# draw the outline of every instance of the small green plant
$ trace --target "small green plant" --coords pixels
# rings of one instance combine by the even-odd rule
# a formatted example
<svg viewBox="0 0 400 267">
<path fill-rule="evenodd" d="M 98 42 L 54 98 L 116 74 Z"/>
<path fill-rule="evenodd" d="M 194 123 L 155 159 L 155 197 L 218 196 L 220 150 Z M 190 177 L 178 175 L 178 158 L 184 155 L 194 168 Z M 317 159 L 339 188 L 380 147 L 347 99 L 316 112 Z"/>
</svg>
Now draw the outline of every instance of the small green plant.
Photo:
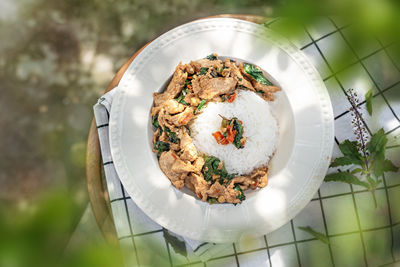
<svg viewBox="0 0 400 267">
<path fill-rule="evenodd" d="M 385 158 L 386 145 L 388 141 L 383 129 L 380 129 L 369 138 L 368 133 L 365 127 L 360 110 L 359 101 L 356 94 L 351 88 L 348 92 L 348 98 L 352 106 L 350 110 L 353 118 L 352 123 L 356 137 L 356 141 L 345 140 L 339 144 L 339 148 L 344 156 L 334 159 L 330 166 L 331 167 L 347 166 L 352 165 L 357 168 L 345 171 L 328 174 L 325 178 L 325 181 L 338 181 L 366 187 L 372 194 L 376 208 L 377 204 L 375 194 L 375 190 L 382 182 L 382 177 L 385 172 L 394 172 L 398 171 L 398 167 L 394 165 L 391 161 Z M 373 99 L 370 97 L 369 103 Z M 370 94 L 372 97 L 372 90 Z"/>
</svg>

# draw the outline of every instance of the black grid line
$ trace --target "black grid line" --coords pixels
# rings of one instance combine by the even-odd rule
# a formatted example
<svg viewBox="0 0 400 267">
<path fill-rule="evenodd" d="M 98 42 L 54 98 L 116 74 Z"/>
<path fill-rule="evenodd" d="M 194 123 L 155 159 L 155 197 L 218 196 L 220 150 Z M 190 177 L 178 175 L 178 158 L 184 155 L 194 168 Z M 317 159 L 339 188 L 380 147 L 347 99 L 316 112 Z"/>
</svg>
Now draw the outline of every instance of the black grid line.
<svg viewBox="0 0 400 267">
<path fill-rule="evenodd" d="M 125 191 L 123 187 L 122 183 L 120 183 L 121 189 L 124 199 L 124 204 L 127 217 L 128 221 L 129 229 L 131 236 L 132 243 L 135 251 L 136 260 L 138 265 L 140 266 L 140 263 L 134 238 L 132 230 L 131 222 L 128 210 L 127 203 L 125 196 Z"/>
<path fill-rule="evenodd" d="M 113 161 L 107 161 L 109 162 L 104 162 L 103 165 L 104 166 L 111 164 L 113 164 Z"/>
<path fill-rule="evenodd" d="M 208 244 L 209 243 L 205 242 L 201 244 L 192 252 L 195 252 L 200 248 L 203 246 Z"/>
<path fill-rule="evenodd" d="M 393 227 L 400 223 L 393 224 L 391 216 L 390 205 L 388 195 L 388 188 L 400 186 L 400 184 L 397 185 L 387 186 L 385 178 L 384 176 L 384 186 L 376 190 L 385 190 L 389 212 L 390 221 L 390 225 L 381 227 L 362 230 L 360 223 L 357 207 L 355 200 L 355 194 L 365 192 L 370 192 L 367 190 L 354 190 L 352 186 L 350 186 L 351 192 L 344 193 L 321 197 L 320 191 L 318 189 L 318 198 L 311 199 L 312 201 L 319 200 L 324 223 L 326 236 L 329 238 L 339 236 L 360 233 L 363 248 L 365 264 L 368 266 L 366 258 L 366 252 L 363 237 L 363 232 L 374 231 L 376 230 L 390 228 L 392 239 L 392 249 L 391 247 L 393 263 L 398 262 L 394 260 L 393 247 Z M 352 195 L 359 231 L 355 231 L 344 233 L 329 235 L 328 233 L 324 210 L 323 209 L 322 199 L 338 197 L 345 195 Z M 302 47 L 302 50 L 314 44 L 333 75 L 331 75 L 324 79 L 325 80 L 334 77 L 345 94 L 347 95 L 345 90 L 336 75 L 346 69 L 357 64 L 361 64 L 374 83 L 378 91 L 374 96 L 380 95 L 384 98 L 386 103 L 396 118 L 400 121 L 396 114 L 383 94 L 386 91 L 400 83 L 400 80 L 394 84 L 382 90 L 377 85 L 372 76 L 364 65 L 362 61 L 384 50 L 392 61 L 392 59 L 386 50 L 391 44 L 383 46 L 381 42 L 381 48 L 364 57 L 358 57 L 354 51 L 357 61 L 335 72 L 332 69 L 324 55 L 318 46 L 317 42 L 335 33 L 339 32 L 345 40 L 349 47 L 353 50 L 341 31 L 348 26 L 339 27 L 331 20 L 336 28 L 336 30 L 314 40 L 310 33 L 306 30 L 312 42 Z M 272 266 L 270 255 L 270 248 L 279 247 L 289 245 L 295 245 L 298 263 L 301 267 L 300 257 L 297 245 L 299 243 L 317 240 L 316 238 L 301 240 L 296 240 L 293 220 L 290 220 L 294 241 L 286 243 L 278 244 L 273 246 L 269 246 L 265 234 L 264 238 L 267 247 L 237 253 L 235 243 L 232 244 L 234 252 L 233 254 L 222 256 L 210 259 L 213 260 L 230 257 L 234 256 L 239 267 L 238 255 L 264 250 L 267 250 L 270 265 Z M 131 197 L 126 197 L 121 183 L 121 186 L 123 197 L 109 201 L 112 202 L 124 200 L 131 235 L 119 238 L 120 240 L 126 238 L 131 238 L 135 249 L 136 258 L 139 265 L 139 260 L 135 246 L 134 237 L 144 235 L 160 232 L 163 230 L 156 230 L 135 235 L 133 234 L 129 215 L 127 207 L 127 201 L 125 201 Z M 168 243 L 166 242 L 170 263 L 172 267 L 172 260 Z M 332 261 L 333 266 L 335 266 L 332 253 L 331 246 L 329 245 L 330 256 Z M 186 266 L 197 263 L 202 261 L 197 261 L 177 266 Z M 387 134 L 394 131 L 400 127 L 398 126 L 387 132 Z M 335 120 L 339 117 L 344 115 L 349 112 L 347 111 L 336 117 Z M 107 124 L 96 126 L 99 128 L 109 126 Z M 279 20 L 277 19 L 270 22 L 267 26 Z M 371 133 L 365 121 L 364 124 L 369 132 Z M 102 164 L 104 165 L 111 164 L 113 161 Z M 366 102 L 364 101 L 358 105 L 364 104 Z M 396 69 L 397 65 L 392 62 Z M 205 261 L 203 266 L 206 266 Z M 338 143 L 337 139 L 335 138 L 336 142 Z"/>
<path fill-rule="evenodd" d="M 134 234 L 121 237 L 118 239 L 124 239 L 132 237 L 136 237 L 148 235 L 161 232 L 164 230 L 160 229 L 159 230 L 155 230 L 147 232 L 140 233 L 138 234 Z"/>
<path fill-rule="evenodd" d="M 264 237 L 264 240 L 266 245 L 268 258 L 270 265 L 270 267 L 272 267 L 272 263 L 271 259 L 269 246 L 267 237 L 265 236 L 267 235 L 262 236 Z"/>
<path fill-rule="evenodd" d="M 322 52 L 319 46 L 313 39 L 313 38 L 307 29 L 305 28 L 306 31 L 309 37 L 310 37 L 318 51 L 321 56 L 331 72 L 333 73 L 333 69 L 329 62 L 328 61 L 325 56 Z M 343 92 L 346 96 L 347 98 L 348 96 L 348 95 L 343 85 L 339 79 L 338 79 L 337 75 L 334 75 L 334 77 L 336 81 L 339 85 Z M 368 126 L 365 122 L 363 118 L 361 118 L 362 121 L 365 126 L 365 127 L 369 133 L 370 135 L 371 133 L 371 132 Z"/>
<path fill-rule="evenodd" d="M 236 248 L 235 243 L 232 243 L 233 248 L 236 262 L 237 266 L 240 267 L 239 263 L 238 256 Z"/>
<path fill-rule="evenodd" d="M 360 231 L 361 242 L 362 244 L 364 260 L 367 267 L 369 265 L 368 264 L 366 256 L 366 251 L 365 244 L 360 223 L 359 216 L 356 203 L 355 200 L 354 194 L 352 194 L 353 204 L 355 209 L 357 222 L 358 227 Z M 332 67 L 327 60 L 325 56 L 322 52 L 319 46 L 314 40 L 309 31 L 305 28 L 306 31 L 309 36 L 313 42 L 320 54 L 330 70 L 333 72 L 333 68 Z M 335 74 L 335 79 L 341 88 L 343 92 L 347 96 L 348 96 L 342 84 L 336 75 Z M 365 127 L 371 135 L 371 130 L 370 132 L 369 128 L 363 119 L 361 117 L 363 124 L 364 122 Z M 350 184 L 351 192 L 353 192 L 353 188 Z M 336 138 L 335 137 L 335 141 L 338 142 Z"/>
<path fill-rule="evenodd" d="M 323 36 L 316 39 L 313 41 L 317 42 L 326 38 L 327 37 L 328 37 L 338 32 L 338 29 L 335 29 L 335 30 L 324 35 Z M 312 42 L 310 43 L 309 43 L 301 47 L 300 50 L 304 50 L 305 49 L 308 47 L 309 47 L 314 43 Z M 341 30 L 348 28 L 351 25 L 344 25 L 346 26 L 341 26 L 340 29 Z"/>
<path fill-rule="evenodd" d="M 383 95 L 383 93 L 392 88 L 400 84 L 400 80 L 396 82 L 382 90 L 381 90 L 374 94 L 373 95 L 374 98 L 380 95 L 384 96 Z M 349 113 L 349 110 L 347 110 L 342 113 L 338 115 L 334 118 L 335 120 Z M 366 103 L 366 100 L 365 100 L 361 102 L 356 106 L 360 106 Z"/>
<path fill-rule="evenodd" d="M 399 225 L 400 225 L 400 222 L 390 225 L 384 226 L 365 229 L 360 231 L 352 231 L 341 233 L 335 234 L 331 234 L 326 237 L 330 238 L 351 235 L 356 234 L 362 232 L 371 232 L 380 230 L 385 229 Z M 306 239 L 300 240 L 295 241 L 287 242 L 274 245 L 268 247 L 269 249 L 278 248 L 280 247 L 292 245 L 314 241 L 318 241 L 318 239 L 316 238 L 310 238 Z M 253 249 L 241 252 L 237 252 L 236 255 L 243 255 L 251 253 L 260 251 L 267 250 L 267 247 L 263 247 L 261 248 Z M 235 256 L 235 253 L 231 253 L 233 254 L 229 254 L 212 258 L 208 260 L 210 261 L 231 257 Z M 202 261 L 196 261 L 192 262 L 179 265 L 175 265 L 176 267 L 187 266 L 188 266 L 192 264 L 200 263 Z"/>
<path fill-rule="evenodd" d="M 400 128 L 400 125 L 398 125 L 398 126 L 387 132 L 385 133 L 388 134 L 389 134 L 395 131 Z"/>
<path fill-rule="evenodd" d="M 324 226 L 325 234 L 328 238 L 328 242 L 329 240 L 329 235 L 327 225 L 326 218 L 323 206 L 323 203 L 322 203 L 320 190 L 318 190 L 318 193 L 320 205 L 322 215 Z M 332 248 L 330 243 L 329 241 L 328 246 L 329 251 L 331 262 L 332 262 L 332 266 L 335 267 L 334 259 L 333 257 Z"/>
<path fill-rule="evenodd" d="M 319 198 L 315 198 L 310 201 L 317 201 L 321 199 L 322 200 L 331 198 L 335 198 L 337 197 L 349 195 L 362 193 L 369 192 L 369 190 L 367 189 L 364 189 L 360 190 L 355 190 L 352 192 L 347 192 L 330 195 L 326 196 L 322 196 Z M 400 185 L 400 184 L 394 184 L 396 185 L 392 185 L 386 186 L 388 187 L 383 186 L 376 188 L 376 191 L 381 190 L 385 190 L 385 188 L 390 189 L 388 188 L 399 187 Z"/>
<path fill-rule="evenodd" d="M 111 203 L 118 201 L 121 201 L 129 199 L 131 199 L 131 197 L 129 196 L 123 196 L 125 197 L 117 198 L 110 200 L 110 204 Z"/>
<path fill-rule="evenodd" d="M 396 63 L 396 62 L 391 56 L 387 50 L 387 48 L 384 48 L 384 51 L 386 55 L 387 55 L 389 59 L 397 70 L 399 73 L 400 71 L 400 66 L 399 68 L 397 64 Z M 383 43 L 381 42 L 379 38 L 376 38 L 376 39 L 380 45 L 380 46 L 384 47 Z"/>
<path fill-rule="evenodd" d="M 97 129 L 109 126 L 109 124 L 107 123 L 105 124 L 99 125 L 98 124 Z"/>
<path fill-rule="evenodd" d="M 347 65 L 336 71 L 331 70 L 331 75 L 327 75 L 329 76 L 323 78 L 323 80 L 324 82 L 330 79 L 331 78 L 336 76 L 346 70 L 355 65 L 359 64 L 359 61 L 355 61 L 355 62 L 350 63 Z M 369 54 L 362 57 L 359 57 L 360 61 L 363 61 L 380 52 L 383 51 L 384 48 L 387 48 L 394 44 L 388 44 L 383 47 L 377 49 Z M 313 44 L 314 44 L 314 42 L 310 43 Z M 315 43 L 317 43 L 316 41 Z"/>
<path fill-rule="evenodd" d="M 364 238 L 361 226 L 359 215 L 356 202 L 355 200 L 355 196 L 356 195 L 352 194 L 352 198 L 355 212 L 356 216 L 357 224 L 359 230 L 362 246 L 363 250 L 363 254 L 366 267 L 367 265 L 368 267 L 368 263 L 366 255 L 366 250 Z M 351 185 L 350 184 L 351 192 L 353 192 L 353 186 Z"/>
<path fill-rule="evenodd" d="M 167 249 L 169 262 L 171 267 L 173 267 L 172 259 L 170 251 L 169 245 L 166 239 L 164 237 L 165 244 Z M 164 228 L 163 229 L 164 231 Z"/>
<path fill-rule="evenodd" d="M 394 238 L 393 233 L 394 235 L 393 228 L 393 222 L 391 212 L 391 208 L 389 199 L 389 195 L 387 187 L 386 179 L 384 173 L 383 176 L 383 183 L 385 187 L 385 193 L 387 204 L 389 220 L 391 227 L 390 226 L 391 238 L 391 254 L 393 262 L 395 260 L 394 251 Z"/>
<path fill-rule="evenodd" d="M 297 259 L 299 267 L 301 267 L 301 262 L 298 248 L 297 243 L 295 231 L 293 223 L 293 220 L 290 221 L 292 233 L 294 239 L 294 243 L 296 251 Z"/>
<path fill-rule="evenodd" d="M 347 38 L 346 38 L 341 30 L 339 30 L 336 24 L 332 19 L 331 21 L 336 28 L 337 28 L 339 33 L 342 37 L 355 56 L 356 58 L 360 63 L 363 68 L 367 73 L 370 78 L 379 92 L 380 92 L 380 88 L 378 84 L 375 80 L 374 78 L 366 67 L 364 63 L 359 58 L 353 47 L 351 45 Z M 399 118 L 392 108 L 384 95 L 382 93 L 382 96 L 384 100 L 395 117 L 399 122 L 400 120 Z M 382 50 L 385 51 L 385 48 L 382 47 Z"/>
</svg>

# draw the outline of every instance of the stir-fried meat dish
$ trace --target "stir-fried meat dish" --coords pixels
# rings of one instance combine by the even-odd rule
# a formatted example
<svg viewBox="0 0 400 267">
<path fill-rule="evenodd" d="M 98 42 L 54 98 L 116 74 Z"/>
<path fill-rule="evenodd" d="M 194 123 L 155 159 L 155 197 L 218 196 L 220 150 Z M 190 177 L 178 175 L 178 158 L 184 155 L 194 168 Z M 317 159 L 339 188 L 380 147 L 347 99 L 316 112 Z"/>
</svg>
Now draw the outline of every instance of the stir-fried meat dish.
<svg viewBox="0 0 400 267">
<path fill-rule="evenodd" d="M 153 143 L 153 151 L 157 154 L 160 168 L 176 188 L 181 189 L 185 186 L 194 192 L 203 201 L 207 201 L 211 203 L 240 203 L 245 199 L 244 190 L 265 187 L 268 183 L 267 167 L 255 168 L 251 173 L 244 175 L 231 174 L 227 172 L 224 162 L 213 156 L 201 154 L 196 148 L 193 142 L 190 131 L 189 124 L 208 102 L 226 102 L 231 103 L 235 100 L 236 90 L 250 90 L 255 92 L 267 101 L 273 101 L 275 92 L 281 89 L 272 84 L 265 76 L 261 69 L 251 64 L 245 63 L 237 63 L 231 59 L 220 60 L 215 53 L 205 58 L 185 64 L 179 64 L 176 68 L 171 81 L 163 93 L 154 93 L 154 105 L 151 110 L 152 124 L 154 128 Z M 222 118 L 221 128 L 213 135 L 219 145 L 233 144 L 237 149 L 243 148 L 246 144 L 245 130 L 241 121 L 236 118 Z"/>
</svg>

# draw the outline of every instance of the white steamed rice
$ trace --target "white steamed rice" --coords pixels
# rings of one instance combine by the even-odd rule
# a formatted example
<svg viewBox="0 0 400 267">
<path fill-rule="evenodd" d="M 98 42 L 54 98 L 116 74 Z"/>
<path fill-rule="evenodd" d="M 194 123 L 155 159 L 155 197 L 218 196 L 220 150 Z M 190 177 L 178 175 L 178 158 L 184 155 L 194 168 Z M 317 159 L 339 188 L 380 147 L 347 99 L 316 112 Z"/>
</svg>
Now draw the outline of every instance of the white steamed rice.
<svg viewBox="0 0 400 267">
<path fill-rule="evenodd" d="M 238 90 L 236 98 L 233 103 L 224 102 L 214 103 L 210 103 L 203 109 L 201 114 L 194 120 L 190 127 L 194 144 L 199 151 L 205 154 L 214 156 L 224 161 L 228 173 L 248 174 L 255 168 L 266 166 L 275 150 L 276 146 L 278 131 L 278 124 L 271 112 L 269 103 L 261 98 L 255 93 L 250 91 Z M 223 145 L 218 144 L 212 134 L 219 130 L 222 119 L 219 114 L 229 119 L 236 117 L 243 122 L 244 131 L 244 135 L 247 139 L 244 148 L 238 150 L 233 144 Z"/>
</svg>

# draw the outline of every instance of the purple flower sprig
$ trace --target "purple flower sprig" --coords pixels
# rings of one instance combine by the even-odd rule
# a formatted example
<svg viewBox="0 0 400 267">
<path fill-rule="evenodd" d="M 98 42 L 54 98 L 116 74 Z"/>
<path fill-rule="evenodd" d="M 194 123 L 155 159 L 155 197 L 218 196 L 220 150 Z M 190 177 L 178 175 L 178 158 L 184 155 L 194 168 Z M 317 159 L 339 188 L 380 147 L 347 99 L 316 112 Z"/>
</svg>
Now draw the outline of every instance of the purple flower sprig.
<svg viewBox="0 0 400 267">
<path fill-rule="evenodd" d="M 364 161 L 365 166 L 367 170 L 369 169 L 368 162 L 368 157 L 367 159 L 368 154 L 366 150 L 366 145 L 369 140 L 369 135 L 367 130 L 365 126 L 362 114 L 361 106 L 359 105 L 360 101 L 356 92 L 353 91 L 355 90 L 351 88 L 347 90 L 347 98 L 351 105 L 351 107 L 349 110 L 352 117 L 352 121 L 351 121 L 353 128 L 353 132 L 356 137 L 358 150 L 363 155 Z"/>
</svg>

